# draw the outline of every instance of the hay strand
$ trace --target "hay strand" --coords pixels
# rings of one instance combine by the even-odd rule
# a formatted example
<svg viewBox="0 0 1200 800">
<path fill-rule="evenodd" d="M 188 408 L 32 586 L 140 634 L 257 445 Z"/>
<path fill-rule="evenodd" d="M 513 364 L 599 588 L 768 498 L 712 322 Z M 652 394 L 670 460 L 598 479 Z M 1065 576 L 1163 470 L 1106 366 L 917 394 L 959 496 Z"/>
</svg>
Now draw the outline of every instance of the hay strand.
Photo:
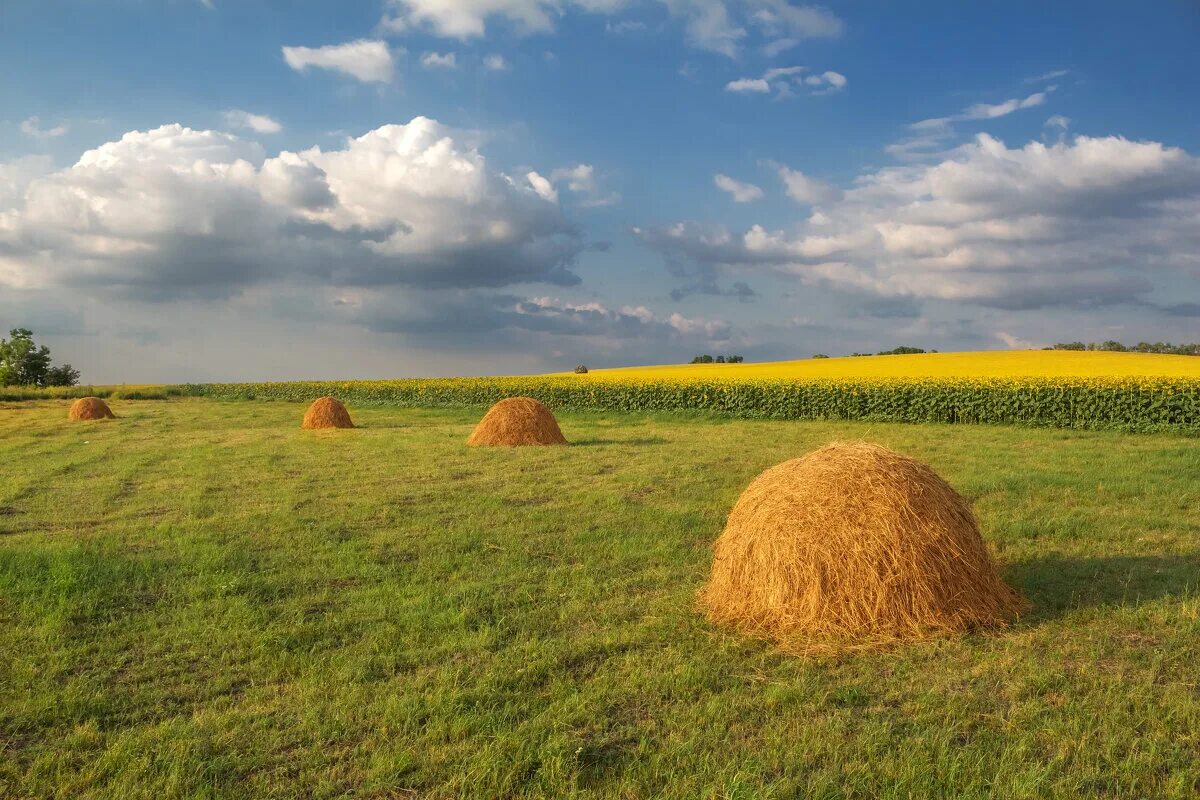
<svg viewBox="0 0 1200 800">
<path fill-rule="evenodd" d="M 490 408 L 474 430 L 467 442 L 470 446 L 568 445 L 553 414 L 545 405 L 535 399 L 527 397 L 514 397 L 499 401 Z"/>
<path fill-rule="evenodd" d="M 698 596 L 710 621 L 734 626 L 744 633 L 773 640 L 790 650 L 841 649 L 1004 626 L 1022 610 L 1025 601 L 1001 580 L 968 503 L 928 466 L 880 446 L 864 442 L 834 443 L 760 473 L 738 499 L 715 546 L 711 577 Z"/>
<path fill-rule="evenodd" d="M 114 419 L 115 415 L 104 401 L 96 397 L 83 397 L 74 401 L 69 409 L 68 418 L 74 420 L 87 420 Z"/>
<path fill-rule="evenodd" d="M 305 429 L 354 428 L 352 420 L 344 404 L 332 397 L 324 396 L 313 402 L 304 416 L 301 427 Z"/>
</svg>

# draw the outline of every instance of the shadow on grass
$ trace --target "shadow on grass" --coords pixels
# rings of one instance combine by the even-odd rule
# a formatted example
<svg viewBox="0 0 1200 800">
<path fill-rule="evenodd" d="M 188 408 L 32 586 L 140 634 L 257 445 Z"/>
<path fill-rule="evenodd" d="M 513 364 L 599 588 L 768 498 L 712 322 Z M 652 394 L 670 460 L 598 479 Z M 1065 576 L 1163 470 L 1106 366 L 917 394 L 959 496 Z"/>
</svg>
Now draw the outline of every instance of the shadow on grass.
<svg viewBox="0 0 1200 800">
<path fill-rule="evenodd" d="M 371 430 L 386 429 L 409 429 L 419 427 L 411 422 L 403 421 L 376 421 L 374 420 L 366 424 L 361 424 L 356 421 L 354 425 L 355 429 Z"/>
<path fill-rule="evenodd" d="M 1078 558 L 1059 556 L 1032 559 L 1007 565 L 1003 569 L 1004 578 L 1030 601 L 1031 607 L 1025 617 L 1026 622 L 1054 619 L 1079 608 L 1128 605 L 1170 597 L 1196 594 L 1200 587 L 1200 552 L 1181 555 Z"/>
<path fill-rule="evenodd" d="M 602 438 L 578 440 L 574 440 L 569 443 L 573 446 L 591 446 L 614 445 L 630 445 L 637 446 L 660 445 L 668 443 L 668 439 L 661 437 L 646 437 L 644 438 L 612 439 Z"/>
</svg>

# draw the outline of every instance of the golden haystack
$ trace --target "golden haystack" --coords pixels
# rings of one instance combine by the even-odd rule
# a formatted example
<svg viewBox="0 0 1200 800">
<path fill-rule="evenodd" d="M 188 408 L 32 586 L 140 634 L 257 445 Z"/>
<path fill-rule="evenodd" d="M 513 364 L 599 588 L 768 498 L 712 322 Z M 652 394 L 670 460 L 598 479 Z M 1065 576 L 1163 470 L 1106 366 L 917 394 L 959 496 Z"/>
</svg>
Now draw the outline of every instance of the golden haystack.
<svg viewBox="0 0 1200 800">
<path fill-rule="evenodd" d="M 96 397 L 84 397 L 75 400 L 69 409 L 68 419 L 81 420 L 115 419 L 115 416 L 104 401 Z"/>
<path fill-rule="evenodd" d="M 306 429 L 353 428 L 354 426 L 346 407 L 338 400 L 332 397 L 324 396 L 313 402 L 304 416 L 301 428 Z"/>
<path fill-rule="evenodd" d="M 542 403 L 530 397 L 514 397 L 499 401 L 490 408 L 468 439 L 468 445 L 476 446 L 563 445 L 567 443 L 552 412 Z"/>
<path fill-rule="evenodd" d="M 861 646 L 1004 625 L 1023 609 L 1023 599 L 1000 579 L 967 502 L 928 466 L 876 444 L 834 443 L 766 470 L 747 487 L 730 513 L 725 530 L 716 542 L 712 574 L 698 596 L 711 621 L 735 626 L 746 633 L 772 639 L 791 649 Z"/>
</svg>

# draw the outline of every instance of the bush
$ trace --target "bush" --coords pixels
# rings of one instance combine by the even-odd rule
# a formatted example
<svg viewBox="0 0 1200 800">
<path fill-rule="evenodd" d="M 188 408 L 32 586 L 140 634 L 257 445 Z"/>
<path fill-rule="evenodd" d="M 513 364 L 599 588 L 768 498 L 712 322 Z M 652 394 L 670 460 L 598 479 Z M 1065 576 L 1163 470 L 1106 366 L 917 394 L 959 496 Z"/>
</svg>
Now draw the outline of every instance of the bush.
<svg viewBox="0 0 1200 800">
<path fill-rule="evenodd" d="M 574 372 L 577 374 L 584 374 L 588 373 L 588 369 L 584 364 L 580 364 L 575 367 Z"/>
</svg>

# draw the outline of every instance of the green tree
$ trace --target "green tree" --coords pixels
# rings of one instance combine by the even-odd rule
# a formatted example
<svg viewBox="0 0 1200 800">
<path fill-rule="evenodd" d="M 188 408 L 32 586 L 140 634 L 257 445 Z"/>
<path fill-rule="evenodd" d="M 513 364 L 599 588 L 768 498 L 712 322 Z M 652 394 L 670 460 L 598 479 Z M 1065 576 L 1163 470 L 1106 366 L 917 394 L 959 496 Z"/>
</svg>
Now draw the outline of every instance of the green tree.
<svg viewBox="0 0 1200 800">
<path fill-rule="evenodd" d="M 80 372 L 72 367 L 69 363 L 64 363 L 47 370 L 45 381 L 45 386 L 73 386 L 77 384 L 80 376 Z"/>
<path fill-rule="evenodd" d="M 36 346 L 31 330 L 21 328 L 10 329 L 9 339 L 0 339 L 0 386 L 72 386 L 78 381 L 79 372 L 67 364 L 52 368 L 50 352 L 46 346 Z"/>
</svg>

